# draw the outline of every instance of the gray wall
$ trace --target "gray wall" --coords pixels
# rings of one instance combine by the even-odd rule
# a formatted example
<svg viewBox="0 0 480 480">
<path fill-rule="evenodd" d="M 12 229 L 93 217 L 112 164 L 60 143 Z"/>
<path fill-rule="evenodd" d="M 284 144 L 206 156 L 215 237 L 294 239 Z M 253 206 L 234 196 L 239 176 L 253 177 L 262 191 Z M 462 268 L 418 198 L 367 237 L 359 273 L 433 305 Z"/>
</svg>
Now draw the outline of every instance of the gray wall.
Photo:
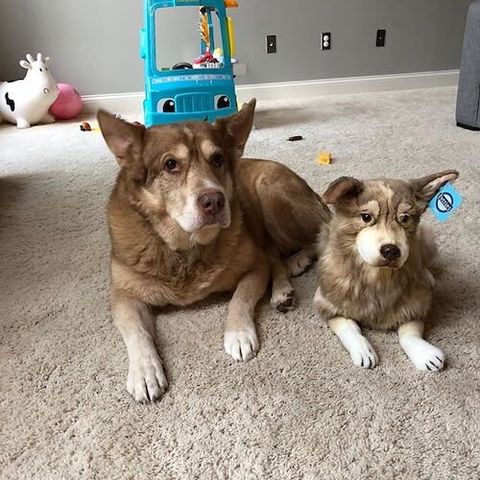
<svg viewBox="0 0 480 480">
<path fill-rule="evenodd" d="M 235 21 L 239 59 L 248 65 L 248 76 L 238 78 L 238 84 L 424 71 L 458 68 L 466 13 L 470 0 L 240 0 L 240 9 L 231 11 Z M 69 82 L 76 86 L 82 94 L 93 94 L 138 91 L 143 90 L 142 63 L 138 56 L 138 31 L 142 22 L 142 0 L 0 0 L 0 79 L 11 79 L 23 77 L 25 71 L 18 66 L 18 61 L 27 52 L 35 53 L 40 50 L 54 58 L 52 70 L 57 81 Z M 278 35 L 278 54 L 264 54 L 264 36 L 271 33 Z M 319 48 L 319 35 L 321 31 L 332 31 L 333 49 L 322 53 Z M 374 48 L 376 28 L 387 28 L 386 48 Z"/>
</svg>

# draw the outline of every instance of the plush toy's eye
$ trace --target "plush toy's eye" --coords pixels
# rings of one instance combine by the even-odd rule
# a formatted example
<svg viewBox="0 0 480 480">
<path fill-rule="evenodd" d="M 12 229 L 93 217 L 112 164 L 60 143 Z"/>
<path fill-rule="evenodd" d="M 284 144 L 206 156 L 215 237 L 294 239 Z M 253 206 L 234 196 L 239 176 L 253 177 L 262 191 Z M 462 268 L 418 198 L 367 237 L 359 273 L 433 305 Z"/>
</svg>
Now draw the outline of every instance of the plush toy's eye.
<svg viewBox="0 0 480 480">
<path fill-rule="evenodd" d="M 41 68 L 38 70 L 41 72 L 43 72 L 43 69 Z"/>
<path fill-rule="evenodd" d="M 224 158 L 222 154 L 220 153 L 214 153 L 211 159 L 211 163 L 216 167 L 218 168 L 222 166 L 224 163 Z"/>
<path fill-rule="evenodd" d="M 215 102 L 215 108 L 217 109 L 221 109 L 230 107 L 230 100 L 228 96 L 226 95 L 217 95 L 214 100 Z"/>
<path fill-rule="evenodd" d="M 399 222 L 402 224 L 406 224 L 408 221 L 410 217 L 408 214 L 403 214 L 399 215 Z"/>
<path fill-rule="evenodd" d="M 361 216 L 362 220 L 366 223 L 370 223 L 372 219 L 371 215 L 367 213 L 362 213 Z"/>
<path fill-rule="evenodd" d="M 168 159 L 165 163 L 165 170 L 172 173 L 178 171 L 178 164 L 176 160 L 172 159 Z"/>
<path fill-rule="evenodd" d="M 176 111 L 176 107 L 174 99 L 168 98 L 167 99 L 163 99 L 158 102 L 158 110 L 164 113 L 173 113 Z"/>
</svg>

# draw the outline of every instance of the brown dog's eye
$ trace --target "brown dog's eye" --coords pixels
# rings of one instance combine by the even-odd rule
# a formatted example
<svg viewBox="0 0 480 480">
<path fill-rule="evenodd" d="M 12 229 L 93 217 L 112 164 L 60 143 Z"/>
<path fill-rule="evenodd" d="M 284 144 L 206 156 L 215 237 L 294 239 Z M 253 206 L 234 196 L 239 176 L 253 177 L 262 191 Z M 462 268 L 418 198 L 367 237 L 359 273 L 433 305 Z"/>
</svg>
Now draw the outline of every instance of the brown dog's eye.
<svg viewBox="0 0 480 480">
<path fill-rule="evenodd" d="M 370 215 L 366 213 L 362 213 L 361 216 L 362 220 L 366 223 L 370 223 L 372 219 L 371 215 Z"/>
<path fill-rule="evenodd" d="M 222 154 L 218 153 L 217 153 L 212 156 L 211 161 L 214 166 L 218 168 L 222 166 L 224 163 L 224 158 Z"/>
<path fill-rule="evenodd" d="M 178 164 L 176 160 L 172 159 L 168 159 L 165 163 L 165 170 L 167 170 L 169 172 L 173 172 L 178 171 Z"/>
<path fill-rule="evenodd" d="M 408 221 L 410 217 L 408 214 L 401 214 L 399 217 L 399 222 L 402 224 L 406 224 Z"/>
</svg>

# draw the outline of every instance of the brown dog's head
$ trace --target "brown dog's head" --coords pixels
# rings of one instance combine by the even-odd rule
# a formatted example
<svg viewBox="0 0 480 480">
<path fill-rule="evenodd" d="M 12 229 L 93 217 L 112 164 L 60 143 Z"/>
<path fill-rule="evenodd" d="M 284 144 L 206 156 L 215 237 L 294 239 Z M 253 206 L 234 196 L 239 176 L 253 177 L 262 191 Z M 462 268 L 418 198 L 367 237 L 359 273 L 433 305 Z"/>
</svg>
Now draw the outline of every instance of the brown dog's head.
<svg viewBox="0 0 480 480">
<path fill-rule="evenodd" d="M 420 218 L 426 209 L 429 201 L 445 183 L 456 180 L 458 172 L 453 169 L 410 181 L 392 180 L 375 180 L 361 181 L 351 177 L 341 177 L 330 184 L 323 197 L 325 202 L 335 206 L 334 227 L 340 241 L 345 248 L 350 249 L 364 261 L 373 266 L 400 268 L 406 261 L 415 236 Z"/>
<path fill-rule="evenodd" d="M 119 119 L 104 111 L 99 111 L 98 118 L 99 124 L 106 143 L 115 156 L 121 168 L 125 170 L 128 181 L 138 194 L 136 199 L 149 216 L 160 218 L 167 216 L 177 224 L 184 232 L 193 233 L 203 229 L 218 230 L 230 226 L 230 203 L 233 193 L 233 183 L 232 176 L 235 165 L 242 154 L 252 126 L 256 100 L 252 100 L 237 113 L 227 118 L 218 120 L 213 125 L 205 122 L 195 122 L 175 125 L 155 126 L 147 129 L 141 125 L 131 124 Z"/>
</svg>

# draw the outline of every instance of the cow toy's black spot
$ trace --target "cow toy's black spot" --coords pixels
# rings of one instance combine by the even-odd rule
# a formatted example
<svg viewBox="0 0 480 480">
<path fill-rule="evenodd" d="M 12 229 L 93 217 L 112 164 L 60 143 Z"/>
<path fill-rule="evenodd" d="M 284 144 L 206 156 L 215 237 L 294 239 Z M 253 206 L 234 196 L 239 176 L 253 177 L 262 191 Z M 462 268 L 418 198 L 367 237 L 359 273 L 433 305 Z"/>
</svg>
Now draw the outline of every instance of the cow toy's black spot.
<svg viewBox="0 0 480 480">
<path fill-rule="evenodd" d="M 5 95 L 5 100 L 7 105 L 8 105 L 12 112 L 15 110 L 15 104 L 14 100 L 10 99 L 8 93 L 8 91 Z"/>
</svg>

